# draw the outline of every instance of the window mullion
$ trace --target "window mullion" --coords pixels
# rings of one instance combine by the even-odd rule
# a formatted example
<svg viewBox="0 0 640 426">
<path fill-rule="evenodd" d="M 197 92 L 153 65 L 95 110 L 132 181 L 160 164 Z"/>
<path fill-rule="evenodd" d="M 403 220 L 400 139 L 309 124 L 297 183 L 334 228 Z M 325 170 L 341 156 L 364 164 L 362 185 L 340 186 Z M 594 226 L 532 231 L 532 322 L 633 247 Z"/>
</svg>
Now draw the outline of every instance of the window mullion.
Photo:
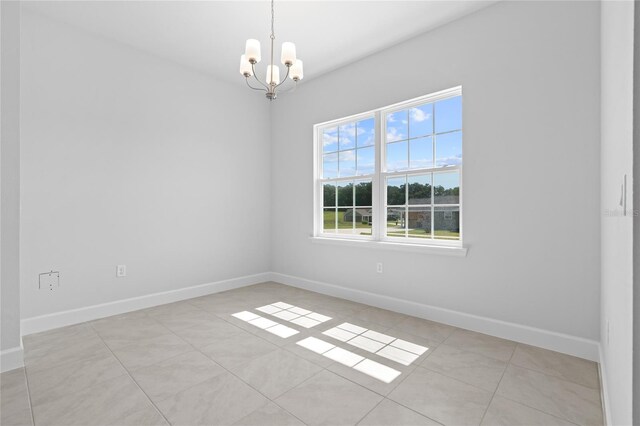
<svg viewBox="0 0 640 426">
<path fill-rule="evenodd" d="M 375 158 L 375 162 L 374 176 L 372 182 L 372 211 L 373 215 L 372 235 L 374 240 L 380 240 L 383 234 L 383 221 L 386 221 L 385 202 L 384 196 L 385 184 L 382 177 L 383 159 L 384 139 L 383 140 L 384 125 L 381 112 L 377 111 L 374 116 L 374 125 L 375 130 L 374 134 Z"/>
<path fill-rule="evenodd" d="M 405 238 L 408 238 L 408 231 L 409 209 L 409 190 L 408 177 L 409 176 L 405 175 L 405 216 L 404 220 L 405 230 Z"/>
<path fill-rule="evenodd" d="M 435 196 L 434 187 L 434 173 L 431 173 L 431 204 L 430 208 L 431 212 L 431 239 L 435 241 L 435 214 L 434 201 L 435 203 L 434 194 Z"/>
</svg>

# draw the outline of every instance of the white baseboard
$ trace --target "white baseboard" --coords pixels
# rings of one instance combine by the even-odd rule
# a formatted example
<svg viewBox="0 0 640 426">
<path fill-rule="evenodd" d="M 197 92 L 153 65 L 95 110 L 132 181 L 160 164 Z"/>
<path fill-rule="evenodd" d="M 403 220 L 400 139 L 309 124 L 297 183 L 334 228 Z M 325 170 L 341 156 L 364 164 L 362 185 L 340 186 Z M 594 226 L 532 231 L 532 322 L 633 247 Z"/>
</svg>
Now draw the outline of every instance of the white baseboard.
<svg viewBox="0 0 640 426">
<path fill-rule="evenodd" d="M 20 345 L 0 352 L 0 371 L 1 373 L 23 367 L 24 365 L 23 356 L 23 352 L 22 341 Z"/>
<path fill-rule="evenodd" d="M 382 308 L 486 334 L 552 350 L 598 362 L 599 358 L 599 345 L 596 341 L 542 329 L 470 314 L 396 298 L 307 279 L 279 273 L 271 273 L 271 280 L 288 285 Z"/>
<path fill-rule="evenodd" d="M 613 425 L 609 409 L 609 397 L 607 377 L 606 370 L 606 364 L 603 352 L 602 346 L 600 343 L 599 348 L 599 371 L 601 391 L 601 400 L 603 412 L 603 416 L 605 421 L 605 425 Z"/>
<path fill-rule="evenodd" d="M 598 342 L 569 335 L 433 306 L 307 279 L 279 273 L 261 273 L 164 292 L 132 298 L 25 319 L 21 321 L 22 335 L 30 334 L 128 312 L 255 284 L 267 281 L 276 281 L 284 284 L 354 301 L 483 333 L 568 354 L 599 362 L 600 354 Z M 8 359 L 16 355 L 7 355 Z"/>
<path fill-rule="evenodd" d="M 163 292 L 126 299 L 65 311 L 29 318 L 21 320 L 22 336 L 26 335 L 115 315 L 188 299 L 268 281 L 271 277 L 271 273 L 262 273 L 214 282 Z"/>
</svg>

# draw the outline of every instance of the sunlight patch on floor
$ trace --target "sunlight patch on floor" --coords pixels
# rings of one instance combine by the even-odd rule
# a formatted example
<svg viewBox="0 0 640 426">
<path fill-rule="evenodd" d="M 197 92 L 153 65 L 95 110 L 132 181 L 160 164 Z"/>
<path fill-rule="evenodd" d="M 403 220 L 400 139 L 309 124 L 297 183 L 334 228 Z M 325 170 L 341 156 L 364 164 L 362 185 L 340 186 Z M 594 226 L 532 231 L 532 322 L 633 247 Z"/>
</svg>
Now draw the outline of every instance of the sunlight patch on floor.
<svg viewBox="0 0 640 426">
<path fill-rule="evenodd" d="M 309 337 L 297 342 L 297 344 L 323 356 L 381 381 L 386 383 L 390 383 L 401 374 L 401 372 L 389 367 L 344 349 L 333 345 L 320 339 L 313 337 Z"/>
<path fill-rule="evenodd" d="M 429 348 L 419 345 L 355 325 L 348 323 L 344 323 L 323 332 L 324 334 L 333 338 L 364 350 L 378 355 L 398 363 L 408 366 L 428 350 Z"/>
<path fill-rule="evenodd" d="M 255 309 L 262 312 L 306 328 L 311 328 L 319 324 L 323 323 L 332 319 L 332 318 L 315 312 L 282 302 L 272 303 Z"/>
<path fill-rule="evenodd" d="M 247 311 L 242 311 L 231 315 L 232 316 L 264 330 L 268 332 L 283 338 L 287 338 L 291 336 L 299 333 L 299 331 L 276 322 Z"/>
</svg>

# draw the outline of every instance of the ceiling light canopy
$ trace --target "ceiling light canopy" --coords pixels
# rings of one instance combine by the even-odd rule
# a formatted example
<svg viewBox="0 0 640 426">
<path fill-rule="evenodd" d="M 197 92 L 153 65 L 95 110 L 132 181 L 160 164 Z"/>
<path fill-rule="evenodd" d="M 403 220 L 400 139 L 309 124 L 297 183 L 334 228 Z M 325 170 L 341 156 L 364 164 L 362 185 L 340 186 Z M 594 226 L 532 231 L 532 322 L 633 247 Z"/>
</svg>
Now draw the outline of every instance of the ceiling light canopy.
<svg viewBox="0 0 640 426">
<path fill-rule="evenodd" d="M 240 62 L 240 74 L 244 76 L 247 84 L 251 89 L 264 91 L 268 100 L 274 100 L 277 96 L 277 90 L 289 77 L 296 85 L 303 78 L 303 61 L 297 58 L 295 44 L 291 42 L 283 42 L 281 50 L 281 62 L 286 68 L 286 74 L 283 80 L 280 79 L 280 70 L 278 65 L 274 63 L 274 44 L 275 40 L 274 21 L 274 0 L 271 0 L 271 30 L 270 61 L 267 67 L 264 84 L 257 76 L 256 73 L 255 65 L 261 61 L 261 49 L 260 42 L 255 39 L 249 39 L 246 41 L 245 52 L 241 57 Z M 255 87 L 250 84 L 249 80 L 252 75 L 261 87 Z"/>
</svg>

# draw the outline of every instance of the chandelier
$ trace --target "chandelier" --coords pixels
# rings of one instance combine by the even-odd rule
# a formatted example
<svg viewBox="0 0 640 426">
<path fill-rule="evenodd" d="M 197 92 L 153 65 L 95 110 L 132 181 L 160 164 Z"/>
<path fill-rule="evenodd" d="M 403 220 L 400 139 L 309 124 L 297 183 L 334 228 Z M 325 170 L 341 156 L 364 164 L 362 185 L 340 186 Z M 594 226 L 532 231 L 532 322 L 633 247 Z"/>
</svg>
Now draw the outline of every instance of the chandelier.
<svg viewBox="0 0 640 426">
<path fill-rule="evenodd" d="M 264 91 L 268 100 L 274 100 L 277 96 L 277 90 L 289 77 L 295 83 L 294 90 L 298 83 L 303 77 L 303 62 L 296 58 L 296 51 L 295 44 L 291 42 L 283 42 L 281 52 L 281 62 L 286 68 L 286 74 L 282 82 L 280 79 L 280 70 L 278 65 L 274 64 L 274 43 L 275 39 L 274 22 L 274 0 L 271 0 L 271 8 L 270 63 L 267 67 L 265 79 L 266 84 L 261 81 L 257 76 L 255 66 L 261 59 L 261 55 L 260 42 L 255 39 L 249 39 L 246 41 L 245 54 L 241 55 L 240 66 L 240 72 L 245 78 L 246 83 L 251 89 L 256 90 Z M 249 81 L 252 76 L 259 83 L 261 87 L 255 87 L 251 85 Z"/>
</svg>

